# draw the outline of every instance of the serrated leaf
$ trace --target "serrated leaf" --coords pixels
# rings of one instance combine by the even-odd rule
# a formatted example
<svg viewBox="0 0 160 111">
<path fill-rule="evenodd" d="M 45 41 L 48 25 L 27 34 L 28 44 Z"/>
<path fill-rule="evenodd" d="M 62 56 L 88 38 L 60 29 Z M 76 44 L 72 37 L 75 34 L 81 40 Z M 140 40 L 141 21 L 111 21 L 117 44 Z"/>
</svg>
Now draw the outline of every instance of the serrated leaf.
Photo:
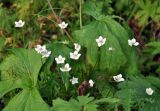
<svg viewBox="0 0 160 111">
<path fill-rule="evenodd" d="M 83 111 L 81 110 L 88 111 L 97 111 L 98 104 L 101 103 L 105 102 L 108 103 L 117 103 L 118 101 L 118 99 L 114 98 L 104 98 L 99 100 L 95 100 L 94 97 L 84 96 L 81 96 L 77 97 L 77 100 L 73 99 L 69 100 L 68 102 L 63 100 L 59 98 L 55 100 L 53 100 L 54 111 Z"/>
<path fill-rule="evenodd" d="M 156 88 L 156 87 L 159 88 L 153 83 L 158 81 L 156 79 L 154 80 L 153 78 L 148 81 L 145 78 L 141 77 L 132 77 L 131 80 L 127 81 L 124 82 L 119 85 L 119 88 L 123 89 L 121 90 L 116 94 L 120 97 L 125 97 L 123 98 L 122 99 L 122 101 L 125 100 L 124 98 L 128 99 L 130 98 L 131 99 L 130 102 L 132 101 L 132 105 L 137 104 L 135 103 L 139 104 L 139 107 L 138 107 L 140 111 L 159 111 L 160 109 L 159 105 L 158 105 L 160 102 L 160 94 L 159 94 L 157 89 Z M 154 92 L 153 94 L 149 96 L 146 92 L 146 88 L 151 88 L 155 91 Z M 127 96 L 127 94 L 130 94 L 129 98 Z M 130 92 L 126 92 L 129 90 L 130 90 Z M 124 106 L 128 104 L 126 104 L 124 103 Z M 129 104 L 127 105 L 129 106 Z M 131 103 L 130 104 L 131 106 Z"/>
</svg>

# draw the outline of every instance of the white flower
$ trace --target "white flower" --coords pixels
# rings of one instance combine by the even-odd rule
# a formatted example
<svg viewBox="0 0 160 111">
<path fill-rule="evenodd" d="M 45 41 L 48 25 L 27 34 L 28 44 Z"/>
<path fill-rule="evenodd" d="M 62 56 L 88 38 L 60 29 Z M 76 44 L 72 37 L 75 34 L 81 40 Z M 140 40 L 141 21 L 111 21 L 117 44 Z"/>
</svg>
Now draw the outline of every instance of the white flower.
<svg viewBox="0 0 160 111">
<path fill-rule="evenodd" d="M 146 92 L 148 95 L 152 95 L 154 91 L 154 90 L 151 89 L 153 88 L 146 88 Z"/>
<path fill-rule="evenodd" d="M 67 63 L 63 66 L 65 67 L 61 67 L 60 70 L 63 72 L 69 72 L 71 69 L 70 65 Z"/>
<path fill-rule="evenodd" d="M 69 23 L 65 23 L 64 21 L 61 23 L 57 25 L 62 29 L 63 29 L 67 28 L 68 24 Z"/>
<path fill-rule="evenodd" d="M 73 85 L 78 83 L 78 78 L 72 77 L 72 79 L 70 79 L 70 81 L 72 84 Z"/>
<path fill-rule="evenodd" d="M 102 36 L 99 36 L 98 40 L 97 38 L 96 40 L 98 47 L 100 47 L 105 44 L 106 40 L 107 39 L 102 37 Z"/>
<path fill-rule="evenodd" d="M 90 87 L 94 87 L 93 86 L 95 82 L 93 80 L 89 80 Z"/>
<path fill-rule="evenodd" d="M 79 44 L 75 43 L 74 42 L 74 46 L 76 51 L 80 51 L 81 47 Z"/>
<path fill-rule="evenodd" d="M 62 64 L 63 62 L 64 64 L 65 58 L 60 55 L 56 58 L 55 59 L 57 64 Z"/>
<path fill-rule="evenodd" d="M 17 21 L 15 21 L 15 27 L 23 27 L 25 23 L 26 22 L 24 22 L 21 20 Z"/>
<path fill-rule="evenodd" d="M 47 57 L 49 57 L 51 53 L 51 51 L 46 50 L 42 52 L 41 51 L 42 57 L 42 58 Z"/>
<path fill-rule="evenodd" d="M 120 74 L 116 76 L 113 76 L 113 79 L 117 82 L 119 82 L 124 81 L 124 77 L 123 79 L 122 74 Z"/>
<path fill-rule="evenodd" d="M 130 46 L 134 46 L 132 45 L 137 46 L 139 45 L 138 41 L 137 43 L 135 38 L 134 38 L 130 40 L 129 38 L 128 43 Z"/>
<path fill-rule="evenodd" d="M 109 47 L 108 49 L 109 51 L 113 51 L 115 49 L 113 47 Z"/>
<path fill-rule="evenodd" d="M 78 51 L 74 51 L 73 53 L 70 53 L 70 58 L 76 60 L 78 60 L 81 55 L 81 54 L 78 53 Z"/>
<path fill-rule="evenodd" d="M 37 53 L 41 53 L 46 50 L 46 46 L 44 45 L 45 46 L 37 45 L 35 49 L 37 52 Z"/>
</svg>

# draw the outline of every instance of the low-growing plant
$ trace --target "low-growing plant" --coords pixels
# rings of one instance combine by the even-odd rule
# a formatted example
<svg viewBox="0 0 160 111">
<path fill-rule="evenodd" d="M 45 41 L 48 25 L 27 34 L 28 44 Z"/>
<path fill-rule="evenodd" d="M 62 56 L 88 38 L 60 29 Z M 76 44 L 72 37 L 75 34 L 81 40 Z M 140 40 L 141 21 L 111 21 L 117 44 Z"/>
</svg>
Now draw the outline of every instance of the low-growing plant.
<svg viewBox="0 0 160 111">
<path fill-rule="evenodd" d="M 139 68 L 144 61 L 140 58 L 138 51 L 139 42 L 135 38 L 128 26 L 128 25 L 123 26 L 113 18 L 121 18 L 121 17 L 109 15 L 114 12 L 111 7 L 112 1 L 110 0 L 106 2 L 104 1 L 99 2 L 95 1 L 86 1 L 80 0 L 79 15 L 79 26 L 77 29 L 77 24 L 74 25 L 58 16 L 50 0 L 46 0 L 46 2 L 25 0 L 24 2 L 20 1 L 20 5 L 16 5 L 16 10 L 19 14 L 19 18 L 24 20 L 15 21 L 14 27 L 10 27 L 10 25 L 3 25 L 6 24 L 10 24 L 9 19 L 4 20 L 4 22 L 0 24 L 2 32 L 6 30 L 8 35 L 13 33 L 13 45 L 7 47 L 9 42 L 4 39 L 4 34 L 0 33 L 3 38 L 0 38 L 0 57 L 2 54 L 4 58 L 0 58 L 0 98 L 5 107 L 0 109 L 4 111 L 133 111 L 131 110 L 140 111 L 159 111 L 160 93 L 159 95 L 160 80 L 153 76 L 146 77 L 140 74 L 142 72 Z M 159 42 L 152 42 L 147 45 L 146 54 L 152 54 L 150 61 L 160 52 L 159 47 Z M 42 30 L 42 36 L 49 33 L 49 38 L 41 37 L 38 41 L 37 38 L 32 38 L 36 39 L 34 43 L 32 43 L 30 38 L 25 38 L 34 32 L 37 32 Z M 52 36 L 53 31 L 49 28 L 43 27 L 44 23 L 58 31 L 58 27 L 61 33 Z M 0 12 L 7 16 L 9 10 L 2 7 L 3 5 L 0 8 Z M 58 1 L 54 3 L 60 6 L 65 2 L 63 1 Z M 35 30 L 31 30 L 34 28 L 28 23 L 33 23 L 32 25 L 37 26 Z M 40 28 L 38 25 L 37 19 L 41 19 Z M 41 12 L 37 12 L 41 7 L 45 8 Z M 105 12 L 104 7 L 111 10 L 109 12 Z M 63 15 L 66 10 L 64 9 L 59 12 Z M 12 2 L 18 4 L 16 0 Z M 37 33 L 33 36 L 40 35 L 40 34 Z M 52 18 L 50 12 L 52 12 L 53 17 Z M 156 71 L 159 73 L 159 67 Z M 74 1 L 75 5 L 78 1 Z M 13 17 L 17 17 L 14 13 Z M 0 19 L 4 17 L 0 15 Z M 82 21 L 83 17 L 86 21 Z M 68 10 L 68 4 L 66 6 Z M 89 20 L 86 19 L 88 16 Z M 10 33 L 9 29 L 12 30 Z"/>
</svg>

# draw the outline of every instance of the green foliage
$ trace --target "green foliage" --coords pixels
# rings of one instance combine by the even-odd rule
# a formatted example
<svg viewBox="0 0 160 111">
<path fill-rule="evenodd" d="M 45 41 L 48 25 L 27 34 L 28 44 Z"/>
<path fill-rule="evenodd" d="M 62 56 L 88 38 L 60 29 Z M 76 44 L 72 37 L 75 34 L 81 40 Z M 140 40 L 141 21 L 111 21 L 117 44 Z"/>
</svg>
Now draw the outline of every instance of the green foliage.
<svg viewBox="0 0 160 111">
<path fill-rule="evenodd" d="M 40 96 L 38 91 L 36 87 L 37 85 L 37 80 L 39 72 L 40 69 L 42 64 L 41 61 L 41 56 L 34 51 L 35 50 L 17 49 L 13 49 L 12 52 L 14 52 L 10 55 L 1 63 L 0 68 L 1 72 L 0 91 L 0 97 L 1 97 L 8 92 L 14 89 L 19 88 L 23 89 L 22 91 L 13 98 L 5 108 L 4 111 L 22 111 L 22 110 L 26 111 L 30 110 L 31 111 L 36 111 L 38 107 L 40 111 L 49 111 L 48 107 L 43 101 Z"/>
<path fill-rule="evenodd" d="M 144 50 L 147 50 L 145 52 L 151 53 L 154 57 L 156 54 L 160 54 L 160 42 L 156 41 L 158 42 L 151 42 L 146 45 L 147 47 L 148 48 Z"/>
<path fill-rule="evenodd" d="M 0 38 L 0 52 L 3 48 L 4 44 L 4 39 L 2 38 Z"/>
<path fill-rule="evenodd" d="M 150 26 L 154 28 L 158 29 L 159 25 L 157 23 L 155 27 L 153 27 L 151 23 L 156 23 L 160 20 L 160 9 L 158 0 L 94 0 L 90 1 L 82 0 L 50 0 L 54 10 L 50 9 L 47 0 L 1 0 L 0 7 L 0 74 L 0 110 L 7 111 L 114 111 L 160 111 L 159 102 L 160 104 L 160 82 L 159 75 L 160 71 L 159 62 L 160 46 L 159 41 L 155 42 L 155 41 L 148 43 L 144 48 L 142 53 L 140 49 L 138 54 L 143 56 L 137 60 L 138 55 L 135 47 L 130 47 L 128 44 L 128 39 L 134 38 L 134 34 L 130 29 L 126 21 L 132 22 L 131 25 L 138 36 L 136 40 L 140 42 L 140 48 L 141 46 L 141 36 L 149 36 L 147 35 L 143 35 L 143 32 L 153 33 L 153 35 L 160 35 L 155 32 L 150 31 Z M 39 44 L 46 44 L 47 50 L 51 51 L 51 55 L 47 58 L 42 58 L 33 48 Z M 72 69 L 70 72 L 63 72 L 59 69 L 65 65 L 63 64 L 57 64 L 54 59 L 60 55 L 65 56 L 65 63 L 69 63 Z M 70 57 L 70 52 L 75 52 L 74 43 L 77 43 L 81 45 L 80 56 L 79 60 L 72 60 Z M 60 29 L 53 10 L 61 20 L 69 24 L 65 31 Z M 100 36 L 106 37 L 106 43 L 101 47 L 97 47 L 96 39 Z M 138 64 L 141 64 L 140 70 L 144 75 L 153 74 L 157 77 L 133 77 L 138 74 Z M 120 73 L 123 75 L 124 81 L 118 84 L 113 78 L 112 76 Z M 25 23 L 24 27 L 16 28 L 14 22 L 19 20 L 22 19 Z M 72 76 L 78 78 L 78 83 L 73 85 L 70 80 Z M 154 91 L 153 95 L 147 95 L 146 88 L 152 88 Z M 71 35 L 72 41 L 66 41 L 67 34 Z M 94 83 L 93 88 L 88 82 L 92 79 Z M 83 26 L 79 31 L 79 21 Z M 121 20 L 124 22 L 125 26 L 120 25 Z M 113 47 L 113 51 L 108 51 L 109 47 Z M 85 96 L 88 92 L 93 97 Z M 136 20 L 138 20 L 138 24 L 143 27 L 138 27 Z M 80 92 L 83 92 L 84 96 L 80 96 Z M 140 34 L 138 30 L 142 29 Z M 118 19 L 117 21 L 112 18 Z M 82 1 L 82 7 L 80 3 Z"/>
<path fill-rule="evenodd" d="M 0 4 L 0 20 L 4 20 L 1 22 L 0 23 L 0 30 L 2 30 L 7 32 L 9 32 L 5 34 L 7 34 L 11 32 L 12 30 L 12 26 L 14 18 L 14 16 L 11 18 L 7 17 L 12 14 L 11 13 L 11 12 L 5 8 L 2 7 L 2 4 Z"/>
<path fill-rule="evenodd" d="M 94 100 L 94 98 L 92 97 L 84 96 L 80 96 L 76 98 L 78 99 L 77 100 L 73 99 L 70 99 L 68 102 L 63 100 L 59 98 L 55 100 L 53 100 L 54 111 L 83 111 L 81 110 L 86 111 L 97 111 L 98 106 L 97 104 L 105 102 L 111 104 L 113 104 L 119 102 L 119 100 L 115 98 L 103 98 L 99 100 Z"/>
<path fill-rule="evenodd" d="M 34 88 L 32 89 L 28 89 L 30 90 L 25 89 L 23 90 L 14 97 L 12 99 L 8 104 L 4 110 L 2 111 L 50 111 L 48 107 L 45 102 L 44 102 L 39 94 L 39 93 L 36 88 L 35 90 Z"/>
<path fill-rule="evenodd" d="M 107 69 L 109 73 L 113 73 L 117 72 L 120 68 L 121 67 L 129 64 L 128 68 L 126 68 L 128 74 L 136 74 L 137 70 L 136 56 L 135 53 L 134 49 L 128 46 L 128 40 L 130 37 L 124 28 L 110 17 L 105 17 L 100 14 L 100 11 L 92 11 L 97 8 L 93 4 L 89 6 L 91 7 L 83 6 L 86 7 L 87 7 L 84 12 L 87 14 L 89 14 L 95 18 L 97 19 L 91 23 L 90 24 L 83 27 L 83 29 L 75 32 L 75 35 L 78 42 L 87 48 L 87 61 L 93 66 L 95 66 L 97 64 L 97 60 L 99 56 L 99 64 L 98 64 L 101 70 Z M 99 36 L 102 36 L 106 38 L 106 44 L 99 49 L 98 49 L 97 45 L 96 40 Z M 109 47 L 113 47 L 115 49 L 111 52 L 109 52 L 108 49 Z"/>
<path fill-rule="evenodd" d="M 143 53 L 145 56 L 144 61 L 143 59 L 143 64 L 146 64 L 145 69 L 146 70 L 153 70 L 151 74 L 154 73 L 152 74 L 157 74 L 155 73 L 159 74 L 160 71 L 159 70 L 160 67 L 159 66 L 160 63 L 158 61 L 160 60 L 158 60 L 160 52 L 160 42 L 158 41 L 154 41 L 156 42 L 151 42 L 147 44 L 146 43 L 146 47 L 143 52 Z M 154 67 L 154 71 L 153 69 Z"/>
<path fill-rule="evenodd" d="M 158 0 L 134 0 L 136 4 L 140 9 L 141 10 L 138 10 L 136 14 L 136 18 L 138 19 L 140 25 L 143 26 L 147 24 L 149 20 L 150 17 L 153 21 L 159 21 L 160 17 L 160 9 Z"/>
<path fill-rule="evenodd" d="M 123 102 L 122 103 L 126 111 L 130 111 L 130 109 L 137 107 L 138 107 L 139 111 L 156 111 L 160 110 L 159 104 L 160 100 L 160 93 L 159 95 L 158 90 L 159 86 L 155 84 L 159 84 L 160 82 L 160 80 L 155 78 L 156 77 L 149 77 L 147 81 L 145 78 L 136 77 L 132 77 L 129 81 L 126 81 L 120 84 L 119 87 L 121 90 L 117 92 L 117 96 L 121 98 Z M 154 91 L 153 95 L 149 96 L 146 92 L 146 88 L 152 88 Z M 126 96 L 127 95 L 129 96 Z"/>
</svg>

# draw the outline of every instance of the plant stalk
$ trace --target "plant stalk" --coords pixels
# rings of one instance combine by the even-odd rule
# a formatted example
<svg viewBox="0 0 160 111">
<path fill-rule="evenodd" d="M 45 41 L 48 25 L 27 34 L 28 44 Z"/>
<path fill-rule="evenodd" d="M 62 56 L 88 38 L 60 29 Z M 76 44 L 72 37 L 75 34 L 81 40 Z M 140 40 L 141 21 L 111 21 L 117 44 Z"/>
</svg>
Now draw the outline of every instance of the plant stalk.
<svg viewBox="0 0 160 111">
<path fill-rule="evenodd" d="M 82 30 L 83 25 L 82 24 L 82 0 L 80 0 L 79 13 L 80 11 L 79 15 L 80 23 L 80 29 Z"/>
</svg>

